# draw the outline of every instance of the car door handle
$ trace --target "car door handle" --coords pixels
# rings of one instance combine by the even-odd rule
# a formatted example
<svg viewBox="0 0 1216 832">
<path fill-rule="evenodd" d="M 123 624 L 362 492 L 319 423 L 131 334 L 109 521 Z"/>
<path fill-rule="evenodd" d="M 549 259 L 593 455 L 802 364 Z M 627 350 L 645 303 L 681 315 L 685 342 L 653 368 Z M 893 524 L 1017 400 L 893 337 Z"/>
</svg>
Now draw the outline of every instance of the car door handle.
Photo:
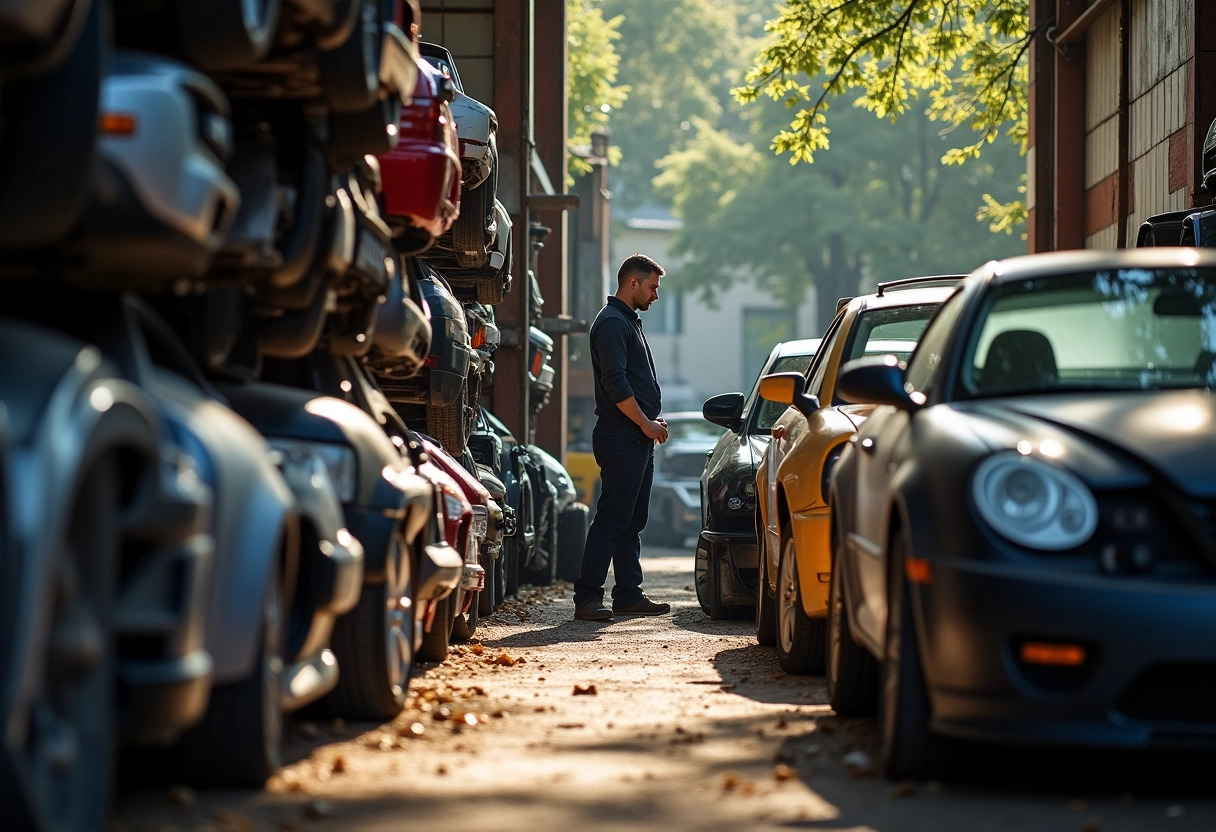
<svg viewBox="0 0 1216 832">
<path fill-rule="evenodd" d="M 876 448 L 876 441 L 871 437 L 866 437 L 861 440 L 859 444 L 863 451 L 867 453 L 873 453 Z"/>
</svg>

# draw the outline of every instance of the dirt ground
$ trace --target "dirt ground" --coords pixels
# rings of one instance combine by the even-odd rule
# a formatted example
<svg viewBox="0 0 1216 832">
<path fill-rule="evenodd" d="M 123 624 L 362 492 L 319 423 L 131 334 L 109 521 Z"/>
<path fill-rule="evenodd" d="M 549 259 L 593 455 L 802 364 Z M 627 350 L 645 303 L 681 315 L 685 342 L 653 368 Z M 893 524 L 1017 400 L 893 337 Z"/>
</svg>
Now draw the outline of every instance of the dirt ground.
<svg viewBox="0 0 1216 832">
<path fill-rule="evenodd" d="M 1030 830 L 1216 832 L 1216 758 L 1200 757 L 1088 754 L 992 749 L 967 782 L 891 784 L 872 772 L 876 741 L 872 720 L 837 718 L 828 707 L 822 678 L 783 675 L 771 649 L 756 645 L 751 620 L 714 622 L 701 613 L 693 593 L 691 552 L 651 549 L 645 553 L 646 589 L 653 599 L 672 602 L 673 614 L 656 618 L 619 618 L 612 622 L 575 622 L 569 584 L 526 590 L 480 627 L 473 643 L 454 647 L 445 663 L 419 666 L 407 710 L 389 724 L 293 721 L 286 765 L 262 791 L 196 792 L 178 785 L 125 785 L 118 794 L 111 832 L 168 832 L 172 830 L 458 830 L 462 832 L 501 830 L 640 830 L 803 829 L 959 832 Z"/>
</svg>

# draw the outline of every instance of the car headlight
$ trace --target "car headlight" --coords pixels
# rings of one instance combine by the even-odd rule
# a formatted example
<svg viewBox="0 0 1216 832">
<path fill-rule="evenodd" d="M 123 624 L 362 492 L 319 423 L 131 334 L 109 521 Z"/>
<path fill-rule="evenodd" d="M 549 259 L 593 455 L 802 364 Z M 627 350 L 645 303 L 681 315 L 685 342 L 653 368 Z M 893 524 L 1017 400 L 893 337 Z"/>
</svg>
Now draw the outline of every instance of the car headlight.
<svg viewBox="0 0 1216 832">
<path fill-rule="evenodd" d="M 1073 474 L 1041 460 L 1010 451 L 989 457 L 977 467 L 972 480 L 972 494 L 979 514 L 997 533 L 1017 544 L 1041 550 L 1058 551 L 1072 548 L 1086 541 L 1096 529 L 1098 518 L 1097 503 L 1089 489 Z"/>
<path fill-rule="evenodd" d="M 333 484 L 336 494 L 343 504 L 354 500 L 357 489 L 357 463 L 354 450 L 348 446 L 329 443 L 312 442 L 299 439 L 271 438 L 267 440 L 272 450 L 287 455 L 311 454 L 321 460 Z"/>
</svg>

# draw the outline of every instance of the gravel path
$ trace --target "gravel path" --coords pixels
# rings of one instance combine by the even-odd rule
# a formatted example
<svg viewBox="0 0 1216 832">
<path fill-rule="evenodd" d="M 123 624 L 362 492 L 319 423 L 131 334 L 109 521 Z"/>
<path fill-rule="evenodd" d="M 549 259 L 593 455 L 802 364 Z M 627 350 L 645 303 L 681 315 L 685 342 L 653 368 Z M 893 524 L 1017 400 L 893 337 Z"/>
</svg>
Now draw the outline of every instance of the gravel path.
<svg viewBox="0 0 1216 832">
<path fill-rule="evenodd" d="M 227 830 L 487 830 L 632 830 L 807 829 L 958 832 L 1037 830 L 1216 832 L 1216 768 L 1211 757 L 1182 760 L 997 752 L 975 781 L 963 784 L 891 784 L 872 774 L 874 722 L 836 718 L 827 706 L 822 678 L 783 675 L 771 649 L 756 646 L 751 621 L 713 622 L 701 613 L 692 590 L 692 559 L 686 551 L 650 549 L 644 564 L 648 594 L 674 605 L 670 616 L 575 622 L 569 584 L 525 591 L 482 625 L 471 643 L 454 647 L 446 662 L 419 666 L 408 708 L 390 724 L 294 721 L 287 766 L 260 792 L 197 792 L 178 786 L 128 786 L 119 794 L 112 831 Z"/>
</svg>

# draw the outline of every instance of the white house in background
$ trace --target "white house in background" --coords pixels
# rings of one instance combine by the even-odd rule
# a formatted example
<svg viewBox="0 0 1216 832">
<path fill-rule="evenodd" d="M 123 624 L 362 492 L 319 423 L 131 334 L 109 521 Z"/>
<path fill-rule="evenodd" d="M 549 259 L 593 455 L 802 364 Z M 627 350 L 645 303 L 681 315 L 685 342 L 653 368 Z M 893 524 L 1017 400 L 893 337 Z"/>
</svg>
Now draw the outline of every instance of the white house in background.
<svg viewBox="0 0 1216 832">
<path fill-rule="evenodd" d="M 806 301 L 795 308 L 754 287 L 750 281 L 742 282 L 719 294 L 712 308 L 693 294 L 660 288 L 660 300 L 649 311 L 641 313 L 663 393 L 664 411 L 700 410 L 703 400 L 715 394 L 732 391 L 747 392 L 773 346 L 780 341 L 820 336 L 816 329 L 816 295 L 813 287 L 808 290 Z M 671 272 L 679 269 L 679 260 L 668 253 L 671 234 L 680 228 L 682 221 L 669 215 L 647 212 L 615 222 L 611 244 L 612 273 L 607 280 L 615 284 L 615 271 L 623 259 L 636 251 L 651 256 Z M 605 285 L 605 296 L 616 290 Z"/>
</svg>

